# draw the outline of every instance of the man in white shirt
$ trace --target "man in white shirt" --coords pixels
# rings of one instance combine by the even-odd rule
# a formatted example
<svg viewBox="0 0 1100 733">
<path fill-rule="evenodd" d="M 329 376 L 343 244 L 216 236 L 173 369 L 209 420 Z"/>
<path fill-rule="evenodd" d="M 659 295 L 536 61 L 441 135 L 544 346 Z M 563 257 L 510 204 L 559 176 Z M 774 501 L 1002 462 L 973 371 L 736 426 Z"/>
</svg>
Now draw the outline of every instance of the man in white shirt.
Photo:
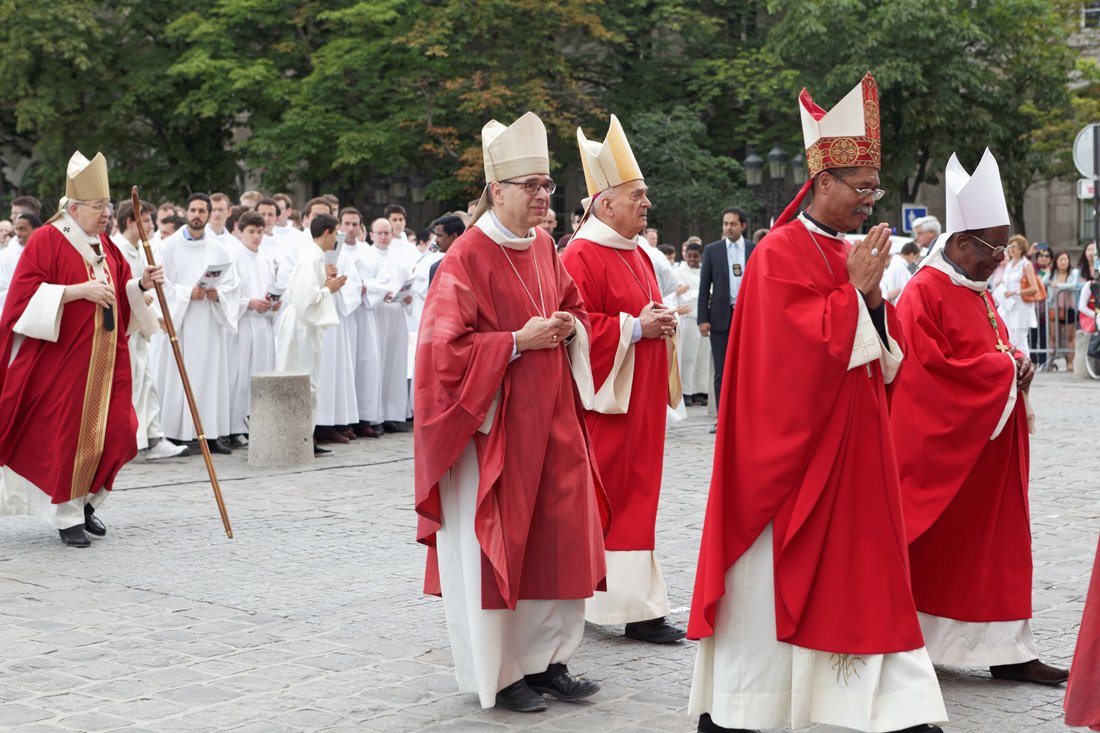
<svg viewBox="0 0 1100 733">
<path fill-rule="evenodd" d="M 0 253 L 0 312 L 2 310 L 17 264 L 25 245 L 33 231 L 41 226 L 42 222 L 35 213 L 20 213 L 13 219 L 15 235 L 9 240 L 8 244 Z"/>
</svg>

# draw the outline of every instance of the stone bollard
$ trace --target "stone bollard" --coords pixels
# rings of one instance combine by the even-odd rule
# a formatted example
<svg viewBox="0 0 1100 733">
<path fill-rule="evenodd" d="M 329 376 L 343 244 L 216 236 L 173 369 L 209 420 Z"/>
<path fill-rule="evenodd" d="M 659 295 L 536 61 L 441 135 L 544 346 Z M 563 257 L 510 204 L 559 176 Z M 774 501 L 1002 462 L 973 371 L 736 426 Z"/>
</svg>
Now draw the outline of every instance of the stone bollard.
<svg viewBox="0 0 1100 733">
<path fill-rule="evenodd" d="M 250 413 L 248 459 L 249 465 L 263 467 L 312 465 L 314 461 L 313 440 L 312 400 L 310 390 L 310 379 L 307 374 L 287 372 L 269 372 L 252 375 L 250 390 Z"/>
<path fill-rule="evenodd" d="M 1075 338 L 1075 350 L 1074 367 L 1073 372 L 1075 377 L 1083 379 L 1089 379 L 1089 375 L 1087 369 L 1087 349 L 1091 334 L 1086 333 L 1081 330 L 1077 330 Z"/>
</svg>

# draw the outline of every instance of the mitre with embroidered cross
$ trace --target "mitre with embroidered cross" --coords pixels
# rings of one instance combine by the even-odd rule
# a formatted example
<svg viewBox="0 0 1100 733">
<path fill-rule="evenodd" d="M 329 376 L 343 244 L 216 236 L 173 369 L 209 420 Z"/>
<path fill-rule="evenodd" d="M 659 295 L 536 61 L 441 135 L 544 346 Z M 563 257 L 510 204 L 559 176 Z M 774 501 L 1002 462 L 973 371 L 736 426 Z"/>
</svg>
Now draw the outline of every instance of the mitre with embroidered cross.
<svg viewBox="0 0 1100 733">
<path fill-rule="evenodd" d="M 980 161 L 972 174 L 968 174 L 958 159 L 957 154 L 952 154 L 945 169 L 946 209 L 946 226 L 944 234 L 949 235 L 957 232 L 1009 225 L 1010 219 L 998 164 L 990 150 L 986 148 Z"/>
<path fill-rule="evenodd" d="M 796 197 L 775 222 L 780 224 L 795 213 L 811 187 L 813 179 L 820 173 L 829 169 L 853 167 L 881 168 L 880 121 L 878 87 L 871 73 L 867 72 L 860 82 L 830 110 L 826 111 L 814 102 L 807 89 L 803 89 L 799 96 L 799 106 L 803 132 L 808 178 Z"/>
<path fill-rule="evenodd" d="M 489 208 L 489 194 L 488 183 L 535 174 L 549 175 L 549 156 L 546 130 L 540 118 L 532 112 L 527 112 L 508 127 L 493 119 L 484 126 L 482 132 L 483 160 L 486 184 L 473 216 L 475 223 Z"/>
<path fill-rule="evenodd" d="M 106 158 L 99 152 L 90 160 L 79 151 L 75 151 L 68 162 L 66 173 L 65 196 L 60 199 L 58 212 L 50 219 L 51 223 L 60 216 L 70 201 L 94 201 L 111 199 Z"/>
</svg>

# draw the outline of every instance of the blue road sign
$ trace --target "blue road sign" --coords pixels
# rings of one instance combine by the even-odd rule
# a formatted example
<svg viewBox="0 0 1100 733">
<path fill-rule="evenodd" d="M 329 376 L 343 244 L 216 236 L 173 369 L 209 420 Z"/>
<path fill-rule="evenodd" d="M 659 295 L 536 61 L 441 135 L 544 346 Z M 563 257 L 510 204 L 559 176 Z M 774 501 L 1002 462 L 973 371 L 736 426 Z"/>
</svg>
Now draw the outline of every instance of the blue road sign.
<svg viewBox="0 0 1100 733">
<path fill-rule="evenodd" d="M 927 206 L 912 204 L 903 204 L 902 209 L 902 231 L 907 234 L 912 234 L 912 222 L 916 219 L 926 216 L 928 212 Z"/>
</svg>

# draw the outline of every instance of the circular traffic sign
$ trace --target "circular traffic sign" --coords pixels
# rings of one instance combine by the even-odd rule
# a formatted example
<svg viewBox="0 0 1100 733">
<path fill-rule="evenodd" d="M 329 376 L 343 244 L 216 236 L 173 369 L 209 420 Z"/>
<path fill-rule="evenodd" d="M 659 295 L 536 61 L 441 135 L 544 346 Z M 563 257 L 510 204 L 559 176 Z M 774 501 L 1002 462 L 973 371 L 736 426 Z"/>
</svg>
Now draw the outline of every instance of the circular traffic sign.
<svg viewBox="0 0 1100 733">
<path fill-rule="evenodd" d="M 1073 145 L 1073 157 L 1075 165 L 1080 175 L 1086 178 L 1094 178 L 1096 174 L 1094 170 L 1094 128 L 1100 127 L 1099 123 L 1093 123 L 1085 126 L 1078 134 Z"/>
</svg>

